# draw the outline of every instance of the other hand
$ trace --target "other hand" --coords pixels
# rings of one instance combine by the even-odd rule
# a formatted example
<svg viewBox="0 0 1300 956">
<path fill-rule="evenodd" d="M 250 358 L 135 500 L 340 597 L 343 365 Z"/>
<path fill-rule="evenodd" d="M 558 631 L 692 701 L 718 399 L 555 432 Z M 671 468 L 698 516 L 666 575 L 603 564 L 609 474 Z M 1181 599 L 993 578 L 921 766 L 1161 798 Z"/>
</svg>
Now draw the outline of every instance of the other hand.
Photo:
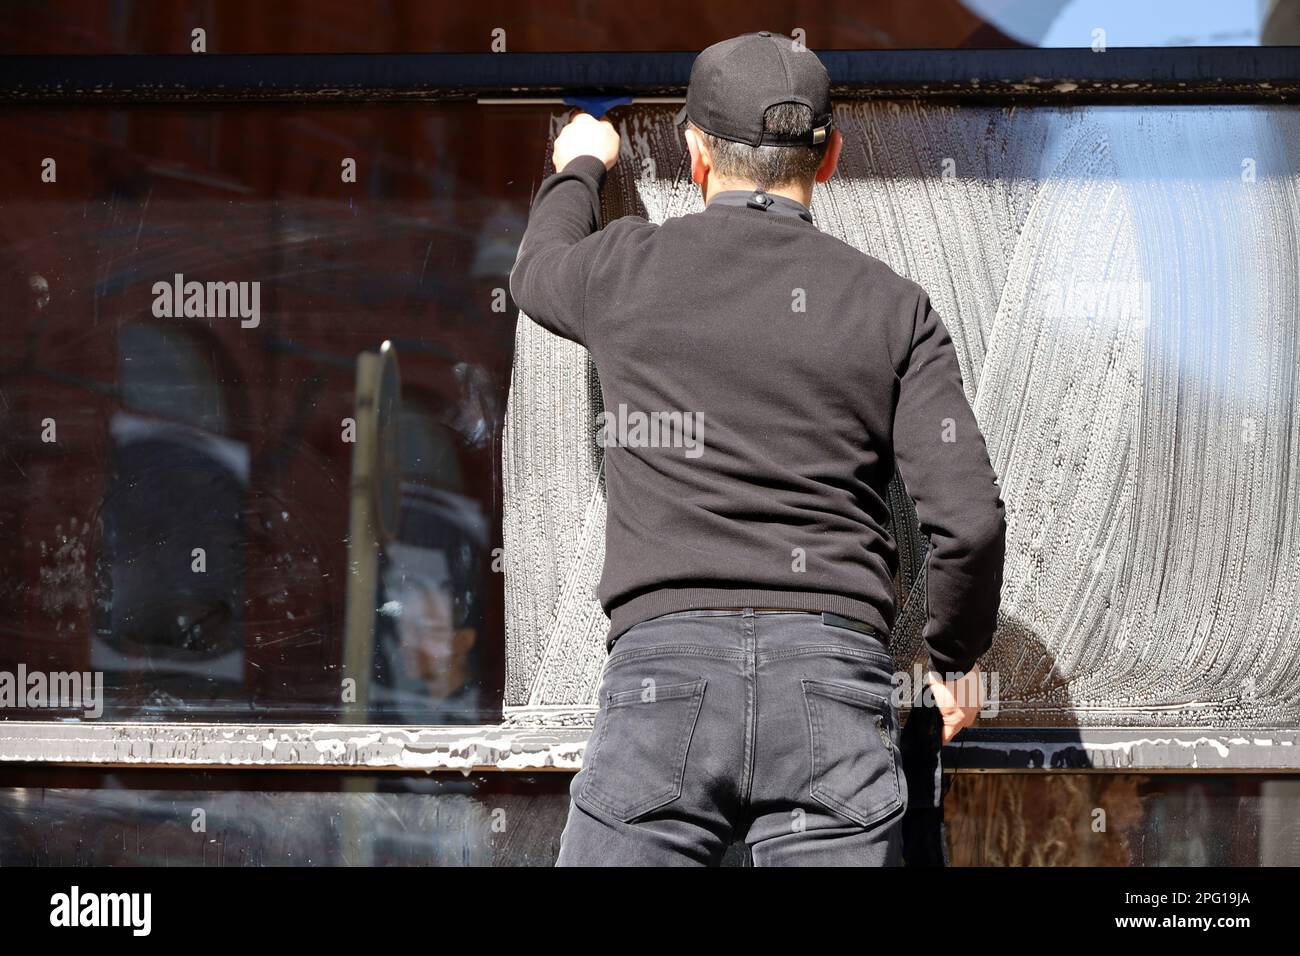
<svg viewBox="0 0 1300 956">
<path fill-rule="evenodd" d="M 974 666 L 959 679 L 944 681 L 937 672 L 931 671 L 927 674 L 927 682 L 931 690 L 935 704 L 939 709 L 943 720 L 942 743 L 947 744 L 963 729 L 973 724 L 984 705 L 983 694 L 983 684 L 980 679 L 978 666 Z"/>
</svg>

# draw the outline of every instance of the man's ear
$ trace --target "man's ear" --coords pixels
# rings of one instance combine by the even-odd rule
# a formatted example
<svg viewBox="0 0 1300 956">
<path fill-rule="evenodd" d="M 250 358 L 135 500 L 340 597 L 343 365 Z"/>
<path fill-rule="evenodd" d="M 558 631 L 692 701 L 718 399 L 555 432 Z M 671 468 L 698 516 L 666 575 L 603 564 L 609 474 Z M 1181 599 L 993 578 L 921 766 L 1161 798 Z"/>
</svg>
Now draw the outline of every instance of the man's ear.
<svg viewBox="0 0 1300 956">
<path fill-rule="evenodd" d="M 697 130 L 689 127 L 685 129 L 685 136 L 691 159 L 691 178 L 695 184 L 703 187 L 712 168 L 712 159 L 709 148 Z"/>
<path fill-rule="evenodd" d="M 842 150 L 843 140 L 841 132 L 837 129 L 832 129 L 825 154 L 815 176 L 816 182 L 825 182 L 832 176 L 835 170 Z"/>
</svg>

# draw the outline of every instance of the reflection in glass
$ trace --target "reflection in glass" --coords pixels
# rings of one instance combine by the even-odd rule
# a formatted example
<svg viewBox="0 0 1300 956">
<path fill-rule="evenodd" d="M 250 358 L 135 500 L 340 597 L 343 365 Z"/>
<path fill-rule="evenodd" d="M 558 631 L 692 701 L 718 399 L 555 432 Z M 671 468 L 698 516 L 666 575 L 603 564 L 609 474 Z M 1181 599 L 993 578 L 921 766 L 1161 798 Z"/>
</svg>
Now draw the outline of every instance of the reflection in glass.
<svg viewBox="0 0 1300 956">
<path fill-rule="evenodd" d="M 516 318 L 503 294 L 546 140 L 548 117 L 539 111 L 461 105 L 314 109 L 53 110 L 0 116 L 8 145 L 0 185 L 0 629 L 0 671 L 100 672 L 104 681 L 104 719 L 492 723 L 501 718 L 502 655 L 501 575 L 492 570 L 492 542 L 499 539 L 499 434 Z M 391 484 L 392 533 L 368 542 L 350 534 L 357 359 L 387 339 L 400 351 L 403 413 L 395 426 L 402 468 Z M 157 316 L 153 286 L 178 276 L 202 283 L 261 283 L 257 324 L 221 314 Z M 357 573 L 351 556 L 377 547 L 373 591 L 364 601 L 366 648 L 347 644 L 347 582 Z M 5 707 L 0 719 L 82 718 L 81 708 Z M 59 159 L 59 181 L 44 184 L 20 172 L 53 152 Z M 342 156 L 357 161 L 355 183 L 339 176 Z M 348 678 L 370 694 L 349 700 Z"/>
<path fill-rule="evenodd" d="M 364 774 L 85 770 L 46 767 L 0 770 L 0 865 L 407 866 L 552 866 L 568 809 L 569 774 Z M 1300 781 L 1273 775 L 968 773 L 952 775 L 946 807 L 951 863 L 956 866 L 1294 866 L 1300 863 Z M 723 858 L 724 867 L 750 864 L 741 833 Z M 205 809 L 207 832 L 192 831 L 195 807 Z"/>
<path fill-rule="evenodd" d="M 403 462 L 406 479 L 402 487 L 402 514 L 399 539 L 386 547 L 381 575 L 376 657 L 370 702 L 373 719 L 415 723 L 458 723 L 479 712 L 480 684 L 476 678 L 483 665 L 483 613 L 475 582 L 488 540 L 488 522 L 477 502 L 460 491 L 460 468 L 450 453 L 455 433 L 426 414 L 407 410 L 402 417 Z"/>
</svg>

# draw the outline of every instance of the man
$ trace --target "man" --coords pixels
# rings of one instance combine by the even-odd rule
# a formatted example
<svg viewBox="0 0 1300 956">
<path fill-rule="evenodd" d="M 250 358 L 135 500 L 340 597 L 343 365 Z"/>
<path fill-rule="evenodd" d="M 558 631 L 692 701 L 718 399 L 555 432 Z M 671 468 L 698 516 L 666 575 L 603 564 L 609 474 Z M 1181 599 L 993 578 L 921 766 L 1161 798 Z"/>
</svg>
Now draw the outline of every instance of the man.
<svg viewBox="0 0 1300 956">
<path fill-rule="evenodd" d="M 733 838 L 745 838 L 756 865 L 897 865 L 907 789 L 898 760 L 899 731 L 887 642 L 894 617 L 895 546 L 889 535 L 886 487 L 897 465 L 929 537 L 927 645 L 936 676 L 931 685 L 949 738 L 974 720 L 981 702 L 969 691 L 996 624 L 1004 549 L 1004 509 L 985 445 L 967 401 L 950 337 L 921 287 L 817 228 L 809 210 L 814 184 L 832 176 L 843 144 L 832 122 L 828 75 L 815 54 L 786 37 L 762 32 L 717 43 L 696 58 L 682 115 L 693 181 L 702 189 L 705 211 L 653 224 L 631 215 L 599 228 L 599 190 L 621 144 L 613 126 L 580 113 L 556 137 L 553 174 L 539 189 L 510 283 L 515 301 L 533 321 L 588 348 L 600 376 L 606 419 L 602 424 L 608 509 L 605 562 L 598 595 L 611 620 L 597 716 L 561 843 L 558 864 L 716 864 Z"/>
</svg>

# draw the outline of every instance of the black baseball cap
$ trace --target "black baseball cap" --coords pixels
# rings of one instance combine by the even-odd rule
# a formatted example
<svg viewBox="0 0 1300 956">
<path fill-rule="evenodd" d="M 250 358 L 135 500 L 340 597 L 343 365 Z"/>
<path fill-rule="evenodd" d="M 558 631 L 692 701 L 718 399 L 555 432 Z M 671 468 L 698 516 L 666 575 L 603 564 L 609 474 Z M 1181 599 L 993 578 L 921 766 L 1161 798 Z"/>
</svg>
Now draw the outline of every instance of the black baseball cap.
<svg viewBox="0 0 1300 956">
<path fill-rule="evenodd" d="M 676 116 L 678 126 L 688 118 L 698 128 L 716 137 L 750 145 L 818 145 L 826 140 L 832 125 L 829 75 L 816 54 L 788 36 L 762 31 L 735 37 L 709 46 L 698 55 L 691 69 L 686 104 Z M 799 135 L 764 132 L 764 117 L 768 108 L 783 103 L 799 103 L 812 109 L 814 123 L 810 131 Z"/>
</svg>

